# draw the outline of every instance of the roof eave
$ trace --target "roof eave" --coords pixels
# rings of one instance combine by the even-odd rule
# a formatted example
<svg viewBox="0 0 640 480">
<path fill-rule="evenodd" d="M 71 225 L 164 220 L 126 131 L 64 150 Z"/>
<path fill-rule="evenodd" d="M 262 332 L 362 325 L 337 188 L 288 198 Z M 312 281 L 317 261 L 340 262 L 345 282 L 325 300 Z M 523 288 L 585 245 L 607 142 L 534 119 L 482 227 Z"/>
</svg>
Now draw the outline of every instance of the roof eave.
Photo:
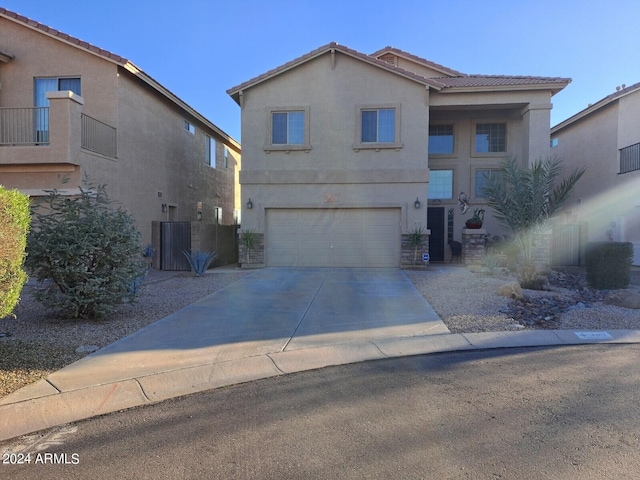
<svg viewBox="0 0 640 480">
<path fill-rule="evenodd" d="M 241 92 L 271 79 L 319 57 L 332 52 L 338 52 L 345 55 L 373 66 L 379 68 L 434 89 L 439 90 L 445 86 L 440 82 L 420 77 L 420 76 L 393 66 L 382 61 L 354 51 L 335 43 L 331 43 L 285 64 L 227 90 L 226 92 L 240 105 L 240 101 L 239 97 Z"/>
<path fill-rule="evenodd" d="M 594 112 L 603 108 L 636 91 L 640 90 L 640 82 L 630 87 L 624 92 L 617 92 L 614 94 L 610 95 L 575 114 L 562 122 L 551 128 L 551 134 L 554 134 L 576 122 L 588 116 Z"/>
<path fill-rule="evenodd" d="M 239 152 L 242 150 L 239 142 L 218 127 L 201 114 L 191 107 L 165 87 L 141 70 L 131 62 L 128 62 L 122 67 L 156 90 L 179 106 L 190 115 L 208 127 L 225 140 L 229 142 L 230 146 Z"/>
<path fill-rule="evenodd" d="M 499 91 L 509 91 L 546 90 L 550 91 L 552 96 L 556 94 L 566 87 L 568 83 L 548 83 L 544 84 L 534 84 L 512 85 L 498 85 L 476 86 L 467 86 L 461 87 L 453 86 L 447 87 L 441 90 L 441 93 L 471 93 Z"/>
</svg>

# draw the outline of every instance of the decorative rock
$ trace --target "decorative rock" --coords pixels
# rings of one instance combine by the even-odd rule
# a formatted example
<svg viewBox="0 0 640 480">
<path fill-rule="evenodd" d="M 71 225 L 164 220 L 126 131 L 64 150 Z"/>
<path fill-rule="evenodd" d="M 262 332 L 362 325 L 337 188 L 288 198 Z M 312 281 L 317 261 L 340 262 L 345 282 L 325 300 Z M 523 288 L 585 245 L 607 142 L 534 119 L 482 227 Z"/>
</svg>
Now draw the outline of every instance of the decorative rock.
<svg viewBox="0 0 640 480">
<path fill-rule="evenodd" d="M 91 353 L 96 351 L 100 348 L 99 347 L 95 345 L 84 345 L 79 347 L 74 351 L 77 353 Z"/>
<path fill-rule="evenodd" d="M 506 284 L 500 287 L 498 294 L 509 298 L 516 299 L 523 299 L 524 297 L 522 290 L 520 286 L 517 282 L 513 282 L 515 283 Z"/>
<path fill-rule="evenodd" d="M 613 292 L 605 296 L 604 303 L 631 309 L 640 309 L 640 292 L 630 291 L 616 291 L 618 292 Z"/>
</svg>

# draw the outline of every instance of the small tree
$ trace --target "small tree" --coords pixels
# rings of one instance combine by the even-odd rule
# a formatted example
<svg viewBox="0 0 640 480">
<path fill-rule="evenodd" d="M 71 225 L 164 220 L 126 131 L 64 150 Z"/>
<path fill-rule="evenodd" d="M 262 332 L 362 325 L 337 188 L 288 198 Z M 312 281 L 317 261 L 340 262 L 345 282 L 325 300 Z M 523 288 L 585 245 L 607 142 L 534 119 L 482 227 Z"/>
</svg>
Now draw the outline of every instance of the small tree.
<svg viewBox="0 0 640 480">
<path fill-rule="evenodd" d="M 585 172 L 585 168 L 577 169 L 567 178 L 557 184 L 557 179 L 561 172 L 561 160 L 556 157 L 545 160 L 536 160 L 528 170 L 520 167 L 516 158 L 509 156 L 503 160 L 498 174 L 485 175 L 486 184 L 482 189 L 495 218 L 504 226 L 513 232 L 521 255 L 521 283 L 524 288 L 536 287 L 538 274 L 533 261 L 534 235 L 547 228 L 549 220 L 560 208 L 568 198 L 575 185 Z"/>
<path fill-rule="evenodd" d="M 30 224 L 29 201 L 28 197 L 15 190 L 7 190 L 0 185 L 0 318 L 6 317 L 12 313 L 19 300 L 22 289 L 27 278 L 24 268 L 26 242 Z"/>
<path fill-rule="evenodd" d="M 56 190 L 51 191 L 45 202 L 34 209 L 34 225 L 28 239 L 26 265 L 34 277 L 43 284 L 43 288 L 36 292 L 36 298 L 50 308 L 59 309 L 72 318 L 102 318 L 115 311 L 117 305 L 128 299 L 133 299 L 139 290 L 135 287 L 146 270 L 140 245 L 140 236 L 129 213 L 120 208 L 114 210 L 103 185 L 94 187 L 87 182 L 87 189 L 80 187 L 80 195 L 72 198 L 63 196 Z"/>
</svg>

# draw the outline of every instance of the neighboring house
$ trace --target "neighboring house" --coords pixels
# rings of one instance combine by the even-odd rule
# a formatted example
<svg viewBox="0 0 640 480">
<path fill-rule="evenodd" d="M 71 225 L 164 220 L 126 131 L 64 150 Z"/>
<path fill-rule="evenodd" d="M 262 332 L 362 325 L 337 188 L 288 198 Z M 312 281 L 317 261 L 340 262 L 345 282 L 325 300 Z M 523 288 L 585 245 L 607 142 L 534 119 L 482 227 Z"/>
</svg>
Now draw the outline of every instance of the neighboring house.
<svg viewBox="0 0 640 480">
<path fill-rule="evenodd" d="M 458 207 L 459 192 L 467 194 L 472 208 L 487 207 L 480 190 L 484 171 L 495 169 L 505 155 L 516 155 L 524 165 L 536 159 L 549 156 L 550 97 L 565 87 L 571 79 L 521 76 L 467 75 L 389 46 L 369 56 L 333 42 L 226 91 L 242 108 L 243 167 L 240 177 L 243 201 L 242 228 L 255 231 L 259 240 L 252 262 L 273 265 L 395 267 L 412 262 L 413 250 L 407 242 L 407 234 L 416 227 L 426 227 L 429 234 L 428 250 L 433 261 L 450 259 L 449 241 L 460 241 L 465 220 Z M 487 210 L 484 232 L 493 235 L 501 231 Z"/>
<path fill-rule="evenodd" d="M 69 195 L 77 193 L 85 175 L 95 184 L 106 184 L 109 196 L 132 214 L 141 233 L 143 244 L 151 242 L 153 221 L 197 221 L 232 225 L 238 221 L 240 196 L 238 177 L 241 155 L 240 144 L 128 60 L 0 7 L 0 169 L 0 183 L 9 188 L 16 188 L 32 196 L 46 195 L 46 190 L 57 188 Z M 64 184 L 60 181 L 64 176 L 70 180 Z"/>
<path fill-rule="evenodd" d="M 621 241 L 634 243 L 634 265 L 640 265 L 640 83 L 627 87 L 619 87 L 616 92 L 589 106 L 551 129 L 551 152 L 563 160 L 567 170 L 586 165 L 587 171 L 575 188 L 565 210 L 565 223 L 581 226 L 582 252 L 586 241 Z"/>
</svg>

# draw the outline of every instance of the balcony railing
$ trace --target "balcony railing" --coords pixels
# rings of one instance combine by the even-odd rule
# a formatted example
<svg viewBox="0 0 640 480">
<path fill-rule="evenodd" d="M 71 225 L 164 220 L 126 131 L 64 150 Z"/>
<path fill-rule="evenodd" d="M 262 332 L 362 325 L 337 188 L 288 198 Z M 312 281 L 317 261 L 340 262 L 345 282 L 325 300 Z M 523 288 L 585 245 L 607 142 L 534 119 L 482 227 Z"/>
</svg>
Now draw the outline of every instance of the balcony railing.
<svg viewBox="0 0 640 480">
<path fill-rule="evenodd" d="M 30 108 L 0 108 L 0 145 L 11 146 L 49 145 L 49 107 L 32 107 Z"/>
<path fill-rule="evenodd" d="M 50 144 L 50 134 L 49 107 L 31 107 L 29 108 L 0 108 L 0 146 L 37 146 Z M 115 128 L 91 117 L 81 113 L 81 148 L 109 157 L 115 158 L 117 154 L 117 132 Z"/>
<path fill-rule="evenodd" d="M 82 130 L 81 143 L 81 147 L 85 149 L 108 157 L 115 158 L 117 154 L 117 142 L 116 129 L 106 124 L 84 114 L 81 114 Z"/>
<path fill-rule="evenodd" d="M 633 145 L 620 149 L 620 172 L 621 174 L 637 170 L 640 170 L 640 143 L 638 143 Z"/>
</svg>

